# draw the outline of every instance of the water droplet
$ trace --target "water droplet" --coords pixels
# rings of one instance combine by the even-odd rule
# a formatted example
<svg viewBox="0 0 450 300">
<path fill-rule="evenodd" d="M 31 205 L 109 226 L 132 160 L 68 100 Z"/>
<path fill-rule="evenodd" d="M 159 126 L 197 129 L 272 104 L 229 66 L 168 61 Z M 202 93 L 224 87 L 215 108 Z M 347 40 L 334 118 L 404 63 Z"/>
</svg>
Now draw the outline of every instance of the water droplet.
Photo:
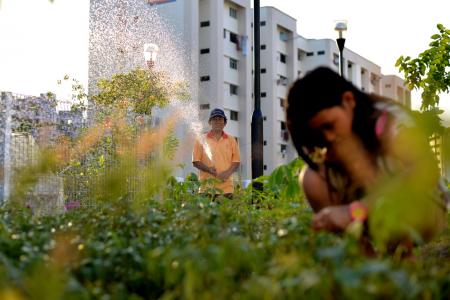
<svg viewBox="0 0 450 300">
<path fill-rule="evenodd" d="M 177 269 L 179 265 L 178 261 L 174 260 L 176 261 L 173 261 L 171 265 L 172 265 L 172 268 Z"/>
<path fill-rule="evenodd" d="M 278 228 L 277 235 L 280 237 L 282 237 L 287 235 L 288 231 L 285 229 L 280 228 L 279 230 Z"/>
</svg>

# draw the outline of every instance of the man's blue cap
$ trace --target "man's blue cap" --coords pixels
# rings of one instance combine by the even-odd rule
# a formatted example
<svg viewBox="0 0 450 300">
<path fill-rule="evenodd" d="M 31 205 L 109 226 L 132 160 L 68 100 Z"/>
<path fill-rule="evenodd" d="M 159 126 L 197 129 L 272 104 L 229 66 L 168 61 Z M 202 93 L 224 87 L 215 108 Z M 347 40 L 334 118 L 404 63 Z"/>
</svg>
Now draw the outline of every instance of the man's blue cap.
<svg viewBox="0 0 450 300">
<path fill-rule="evenodd" d="M 216 108 L 212 110 L 210 114 L 209 120 L 210 120 L 214 117 L 220 116 L 220 117 L 224 118 L 224 119 L 226 123 L 227 119 L 226 116 L 223 110 L 218 108 Z"/>
</svg>

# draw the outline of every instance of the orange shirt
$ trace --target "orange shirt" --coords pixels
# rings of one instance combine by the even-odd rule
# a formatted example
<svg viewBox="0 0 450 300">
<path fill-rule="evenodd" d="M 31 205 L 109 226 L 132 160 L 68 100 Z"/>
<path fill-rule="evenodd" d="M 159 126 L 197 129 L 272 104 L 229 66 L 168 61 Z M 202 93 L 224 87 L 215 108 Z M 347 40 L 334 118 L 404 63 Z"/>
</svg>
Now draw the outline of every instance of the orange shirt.
<svg viewBox="0 0 450 300">
<path fill-rule="evenodd" d="M 206 144 L 205 148 L 198 139 L 197 141 L 196 139 L 193 151 L 193 162 L 199 161 L 202 162 L 209 167 L 215 167 L 217 173 L 223 172 L 230 168 L 233 162 L 240 162 L 240 155 L 238 146 L 235 138 L 223 132 L 219 140 L 216 140 L 211 131 L 202 137 Z M 221 190 L 225 193 L 232 193 L 234 189 L 232 178 L 232 175 L 226 181 L 218 183 L 213 187 Z M 215 178 L 214 176 L 206 172 L 199 170 L 199 177 L 200 181 L 211 178 Z M 200 192 L 204 191 L 206 187 L 201 187 Z"/>
</svg>

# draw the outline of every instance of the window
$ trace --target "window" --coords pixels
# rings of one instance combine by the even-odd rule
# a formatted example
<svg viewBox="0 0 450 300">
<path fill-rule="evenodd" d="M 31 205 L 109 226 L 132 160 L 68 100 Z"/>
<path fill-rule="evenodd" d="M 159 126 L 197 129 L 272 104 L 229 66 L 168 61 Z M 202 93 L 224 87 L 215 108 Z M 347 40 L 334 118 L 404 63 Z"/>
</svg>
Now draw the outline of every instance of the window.
<svg viewBox="0 0 450 300">
<path fill-rule="evenodd" d="M 208 104 L 200 104 L 200 109 L 202 110 L 206 110 L 210 108 L 209 102 Z"/>
<path fill-rule="evenodd" d="M 223 31 L 223 37 L 226 38 L 227 36 L 227 31 L 225 28 Z"/>
<path fill-rule="evenodd" d="M 203 21 L 200 23 L 200 27 L 206 27 L 210 26 L 210 21 Z"/>
<path fill-rule="evenodd" d="M 265 116 L 263 116 L 263 121 L 266 121 L 267 119 L 267 117 Z"/>
<path fill-rule="evenodd" d="M 200 50 L 200 54 L 205 54 L 210 53 L 210 49 L 209 48 L 205 48 Z"/>
<path fill-rule="evenodd" d="M 299 57 L 297 57 L 299 61 L 302 61 L 304 58 L 306 54 L 306 52 L 300 49 L 298 49 L 297 56 Z"/>
<path fill-rule="evenodd" d="M 264 147 L 265 146 L 267 145 L 267 141 L 265 139 L 263 142 Z"/>
<path fill-rule="evenodd" d="M 266 92 L 261 92 L 261 96 L 262 98 L 266 97 Z"/>
<path fill-rule="evenodd" d="M 386 83 L 385 88 L 391 88 L 392 87 L 391 84 L 387 84 Z"/>
<path fill-rule="evenodd" d="M 339 66 L 339 55 L 337 53 L 333 53 L 333 63 L 335 66 Z"/>
<path fill-rule="evenodd" d="M 230 58 L 229 59 L 229 64 L 231 69 L 235 69 L 235 70 L 237 69 L 238 61 L 236 59 Z"/>
<path fill-rule="evenodd" d="M 279 34 L 279 36 L 280 40 L 285 42 L 288 41 L 288 32 L 281 31 Z"/>
<path fill-rule="evenodd" d="M 238 44 L 238 35 L 232 32 L 230 32 L 230 41 L 233 43 Z"/>
<path fill-rule="evenodd" d="M 286 63 L 286 55 L 281 53 L 280 54 L 280 62 L 282 63 Z"/>
<path fill-rule="evenodd" d="M 306 52 L 306 56 L 308 56 L 309 57 L 314 55 L 314 52 Z"/>
<path fill-rule="evenodd" d="M 206 81 L 208 81 L 210 80 L 210 76 L 203 76 L 199 79 L 203 82 Z"/>
<path fill-rule="evenodd" d="M 317 55 L 324 55 L 325 53 L 325 51 L 321 50 L 323 51 L 319 51 L 318 50 Z"/>
<path fill-rule="evenodd" d="M 262 74 L 266 73 L 266 69 L 264 68 L 262 68 L 261 71 Z"/>
<path fill-rule="evenodd" d="M 266 49 L 266 45 L 261 45 L 261 50 L 265 50 Z"/>
<path fill-rule="evenodd" d="M 238 112 L 236 111 L 231 110 L 230 113 L 230 120 L 237 121 L 238 121 Z"/>
<path fill-rule="evenodd" d="M 267 170 L 267 165 L 264 165 L 263 168 L 265 170 Z"/>
<path fill-rule="evenodd" d="M 285 105 L 285 100 L 283 98 L 279 98 L 280 106 L 281 107 L 283 107 L 284 109 Z"/>
<path fill-rule="evenodd" d="M 238 86 L 233 84 L 230 84 L 230 95 L 238 95 Z"/>
<path fill-rule="evenodd" d="M 287 145 L 285 144 L 280 144 L 280 151 L 283 155 L 285 153 L 287 149 Z"/>
<path fill-rule="evenodd" d="M 235 18 L 233 19 L 237 19 L 237 9 L 236 9 L 232 7 L 229 8 L 229 13 L 230 17 Z"/>
<path fill-rule="evenodd" d="M 261 26 L 265 26 L 266 25 L 266 21 L 261 21 L 260 24 Z"/>
<path fill-rule="evenodd" d="M 288 78 L 284 76 L 280 75 L 279 74 L 279 78 L 277 80 L 277 85 L 281 85 L 286 86 L 288 85 Z"/>
<path fill-rule="evenodd" d="M 282 130 L 286 130 L 286 123 L 282 121 L 280 121 L 280 129 Z"/>
</svg>

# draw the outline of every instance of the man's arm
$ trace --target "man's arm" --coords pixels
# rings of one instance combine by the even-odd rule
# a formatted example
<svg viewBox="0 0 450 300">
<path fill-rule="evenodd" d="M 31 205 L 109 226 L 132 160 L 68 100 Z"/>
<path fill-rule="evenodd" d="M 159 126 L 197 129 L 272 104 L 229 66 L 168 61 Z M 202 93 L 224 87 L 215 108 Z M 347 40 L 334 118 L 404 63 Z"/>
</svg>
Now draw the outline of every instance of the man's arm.
<svg viewBox="0 0 450 300">
<path fill-rule="evenodd" d="M 200 161 L 194 161 L 193 164 L 194 167 L 200 170 L 208 173 L 214 176 L 217 176 L 217 173 L 215 168 L 213 167 L 208 167 L 207 165 Z"/>
<path fill-rule="evenodd" d="M 240 166 L 240 162 L 232 162 L 231 166 L 228 169 L 221 173 L 217 175 L 219 179 L 223 180 L 224 181 L 230 177 L 239 167 Z"/>
</svg>

